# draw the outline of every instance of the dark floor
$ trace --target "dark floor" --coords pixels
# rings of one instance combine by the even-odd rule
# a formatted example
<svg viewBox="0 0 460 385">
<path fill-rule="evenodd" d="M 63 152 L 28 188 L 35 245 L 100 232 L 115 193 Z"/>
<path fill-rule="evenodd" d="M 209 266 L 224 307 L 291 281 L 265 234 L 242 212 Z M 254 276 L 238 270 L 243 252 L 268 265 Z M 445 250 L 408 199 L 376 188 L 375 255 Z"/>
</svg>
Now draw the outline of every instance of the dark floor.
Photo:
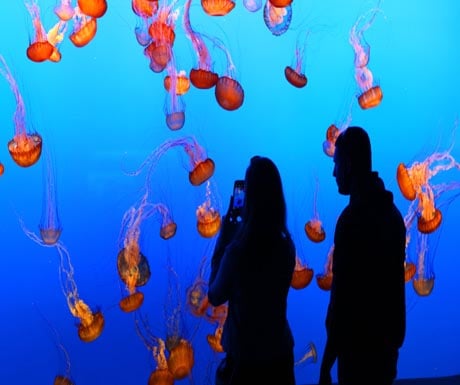
<svg viewBox="0 0 460 385">
<path fill-rule="evenodd" d="M 440 377 L 428 378 L 406 379 L 396 380 L 393 385 L 460 385 L 460 375 L 454 375 L 456 376 Z"/>
</svg>

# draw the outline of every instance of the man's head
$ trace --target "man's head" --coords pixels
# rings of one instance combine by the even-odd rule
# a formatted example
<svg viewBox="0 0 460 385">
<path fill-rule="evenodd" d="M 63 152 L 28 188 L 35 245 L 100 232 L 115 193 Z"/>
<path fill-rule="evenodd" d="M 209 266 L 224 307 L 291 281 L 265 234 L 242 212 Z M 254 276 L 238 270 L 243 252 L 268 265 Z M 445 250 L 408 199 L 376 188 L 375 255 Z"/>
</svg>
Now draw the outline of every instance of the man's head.
<svg viewBox="0 0 460 385">
<path fill-rule="evenodd" d="M 338 187 L 339 193 L 345 195 L 350 194 L 353 181 L 370 173 L 372 169 L 371 148 L 369 137 L 365 130 L 360 127 L 353 126 L 348 128 L 339 135 L 335 143 L 334 164 L 334 168 L 333 175 L 336 179 Z"/>
</svg>

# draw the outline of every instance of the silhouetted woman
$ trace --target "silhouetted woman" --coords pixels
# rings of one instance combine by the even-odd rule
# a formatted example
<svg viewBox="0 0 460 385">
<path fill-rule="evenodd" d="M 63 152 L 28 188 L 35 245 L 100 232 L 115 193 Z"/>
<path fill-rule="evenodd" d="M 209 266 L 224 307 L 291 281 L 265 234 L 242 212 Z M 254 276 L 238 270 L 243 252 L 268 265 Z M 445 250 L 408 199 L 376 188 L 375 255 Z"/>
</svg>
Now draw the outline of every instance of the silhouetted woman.
<svg viewBox="0 0 460 385">
<path fill-rule="evenodd" d="M 233 197 L 231 198 L 229 211 L 225 217 L 212 260 L 208 297 L 211 304 L 215 307 L 228 301 L 228 314 L 224 327 L 222 342 L 226 355 L 216 372 L 216 384 L 272 384 L 295 385 L 293 350 L 294 342 L 286 315 L 288 293 L 295 264 L 295 248 L 286 225 L 286 206 L 280 174 L 275 164 L 266 157 L 255 156 L 251 160 L 245 176 L 245 202 L 243 208 L 241 222 L 236 221 L 231 209 Z"/>
</svg>

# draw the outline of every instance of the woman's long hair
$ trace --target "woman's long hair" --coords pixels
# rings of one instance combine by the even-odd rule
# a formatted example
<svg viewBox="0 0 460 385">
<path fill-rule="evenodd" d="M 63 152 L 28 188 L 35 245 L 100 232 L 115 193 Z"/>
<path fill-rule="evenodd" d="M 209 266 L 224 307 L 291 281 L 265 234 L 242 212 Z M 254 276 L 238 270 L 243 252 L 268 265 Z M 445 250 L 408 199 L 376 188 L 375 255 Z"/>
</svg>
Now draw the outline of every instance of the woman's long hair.
<svg viewBox="0 0 460 385">
<path fill-rule="evenodd" d="M 269 158 L 258 156 L 254 156 L 251 160 L 246 172 L 245 179 L 245 201 L 242 214 L 242 226 L 236 238 L 242 241 L 255 236 L 263 236 L 269 241 L 271 236 L 277 239 L 282 236 L 290 237 L 286 223 L 286 205 L 281 178 L 277 167 Z"/>
</svg>

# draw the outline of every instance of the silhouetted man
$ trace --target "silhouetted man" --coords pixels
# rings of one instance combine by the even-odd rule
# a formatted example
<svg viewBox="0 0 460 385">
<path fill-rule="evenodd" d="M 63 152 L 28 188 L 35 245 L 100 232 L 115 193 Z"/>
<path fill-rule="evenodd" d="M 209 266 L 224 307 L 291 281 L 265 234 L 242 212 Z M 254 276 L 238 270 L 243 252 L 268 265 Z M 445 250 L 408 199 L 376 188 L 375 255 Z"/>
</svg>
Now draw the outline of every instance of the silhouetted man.
<svg viewBox="0 0 460 385">
<path fill-rule="evenodd" d="M 393 201 L 393 194 L 386 189 L 377 172 L 372 172 L 371 149 L 370 141 L 366 132 L 360 127 L 349 127 L 337 137 L 334 159 L 335 166 L 333 174 L 336 179 L 339 194 L 350 195 L 349 203 L 342 212 L 337 222 L 334 236 L 333 277 L 330 299 L 326 320 L 327 340 L 321 367 L 320 384 L 331 384 L 330 369 L 337 358 L 339 385 L 371 384 L 376 385 L 391 385 L 396 377 L 398 353 L 405 336 L 405 284 L 404 277 L 405 239 L 406 231 L 403 218 Z"/>
</svg>

